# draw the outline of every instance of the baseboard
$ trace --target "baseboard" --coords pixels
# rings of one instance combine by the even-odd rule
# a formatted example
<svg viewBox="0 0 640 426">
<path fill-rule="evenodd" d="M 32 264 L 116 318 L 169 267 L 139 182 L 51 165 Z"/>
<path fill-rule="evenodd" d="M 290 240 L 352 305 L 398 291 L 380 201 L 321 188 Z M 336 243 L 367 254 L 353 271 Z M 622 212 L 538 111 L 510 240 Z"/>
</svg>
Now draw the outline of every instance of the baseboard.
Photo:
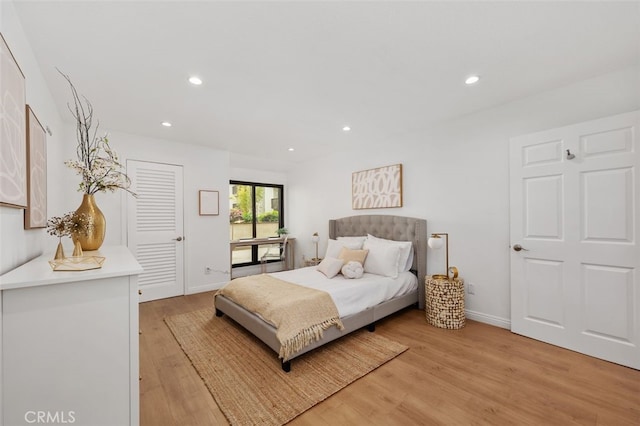
<svg viewBox="0 0 640 426">
<path fill-rule="evenodd" d="M 185 290 L 185 294 L 190 295 L 188 294 L 193 294 L 205 292 L 210 291 L 217 290 L 223 287 L 227 282 L 226 280 L 225 282 L 221 282 L 201 285 L 194 288 L 186 288 Z"/>
<path fill-rule="evenodd" d="M 467 319 L 469 319 L 480 322 L 503 328 L 507 329 L 511 329 L 511 324 L 509 319 L 507 319 L 475 311 L 465 310 L 465 314 Z"/>
</svg>

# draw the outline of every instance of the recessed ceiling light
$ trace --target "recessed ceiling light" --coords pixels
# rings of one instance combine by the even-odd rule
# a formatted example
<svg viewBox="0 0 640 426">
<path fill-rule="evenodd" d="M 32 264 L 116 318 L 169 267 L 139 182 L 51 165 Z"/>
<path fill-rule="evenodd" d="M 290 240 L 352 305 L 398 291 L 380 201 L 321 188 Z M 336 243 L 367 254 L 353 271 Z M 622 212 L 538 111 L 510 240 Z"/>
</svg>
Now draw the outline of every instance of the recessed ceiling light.
<svg viewBox="0 0 640 426">
<path fill-rule="evenodd" d="M 194 85 L 200 85 L 202 84 L 202 80 L 198 77 L 197 76 L 193 76 L 189 78 L 189 82 Z"/>
<path fill-rule="evenodd" d="M 296 149 L 293 148 L 288 148 L 288 151 L 292 152 Z"/>
<path fill-rule="evenodd" d="M 350 126 L 344 126 L 342 129 L 343 131 L 348 132 L 352 129 L 351 128 Z"/>
<path fill-rule="evenodd" d="M 167 121 L 165 121 L 161 123 L 163 127 L 164 126 L 167 127 L 171 127 L 172 125 L 173 124 Z"/>
<path fill-rule="evenodd" d="M 465 80 L 465 84 L 470 85 L 477 83 L 479 81 L 480 77 L 476 75 L 471 75 Z"/>
</svg>

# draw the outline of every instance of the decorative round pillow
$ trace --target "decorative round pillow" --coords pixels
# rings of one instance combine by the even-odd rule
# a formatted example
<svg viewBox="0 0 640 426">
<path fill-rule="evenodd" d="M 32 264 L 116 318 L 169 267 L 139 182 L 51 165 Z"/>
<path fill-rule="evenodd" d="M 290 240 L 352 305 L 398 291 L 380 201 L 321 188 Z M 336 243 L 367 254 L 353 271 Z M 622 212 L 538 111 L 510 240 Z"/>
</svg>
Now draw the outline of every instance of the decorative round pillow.
<svg viewBox="0 0 640 426">
<path fill-rule="evenodd" d="M 342 268 L 341 272 L 346 278 L 353 279 L 361 278 L 364 273 L 363 265 L 356 261 L 348 261 Z"/>
</svg>

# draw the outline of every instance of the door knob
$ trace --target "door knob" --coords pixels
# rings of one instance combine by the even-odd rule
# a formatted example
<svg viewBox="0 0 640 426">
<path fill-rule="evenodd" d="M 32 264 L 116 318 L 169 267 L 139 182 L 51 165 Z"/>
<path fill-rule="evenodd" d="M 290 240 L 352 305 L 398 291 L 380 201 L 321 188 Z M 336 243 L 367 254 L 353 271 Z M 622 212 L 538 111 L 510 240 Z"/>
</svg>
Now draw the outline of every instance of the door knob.
<svg viewBox="0 0 640 426">
<path fill-rule="evenodd" d="M 183 240 L 184 239 L 180 236 L 175 239 L 172 239 L 179 242 Z"/>
<path fill-rule="evenodd" d="M 522 250 L 527 251 L 528 251 L 528 250 L 524 248 L 520 245 L 519 244 L 515 244 L 513 247 L 513 250 L 518 252 Z"/>
</svg>

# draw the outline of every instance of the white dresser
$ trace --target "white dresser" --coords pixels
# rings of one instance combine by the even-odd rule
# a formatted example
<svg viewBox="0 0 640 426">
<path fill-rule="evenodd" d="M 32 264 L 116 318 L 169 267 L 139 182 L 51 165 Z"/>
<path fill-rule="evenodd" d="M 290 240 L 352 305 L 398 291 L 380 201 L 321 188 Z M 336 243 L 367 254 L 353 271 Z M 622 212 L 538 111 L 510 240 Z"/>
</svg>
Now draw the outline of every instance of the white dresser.
<svg viewBox="0 0 640 426">
<path fill-rule="evenodd" d="M 0 412 L 2 424 L 9 426 L 37 424 L 116 425 L 139 425 L 139 354 L 138 293 L 137 276 L 143 269 L 125 246 L 102 247 L 99 251 L 84 253 L 107 258 L 101 269 L 78 272 L 53 272 L 48 263 L 53 254 L 39 257 L 0 277 L 1 303 L 2 403 Z"/>
</svg>

